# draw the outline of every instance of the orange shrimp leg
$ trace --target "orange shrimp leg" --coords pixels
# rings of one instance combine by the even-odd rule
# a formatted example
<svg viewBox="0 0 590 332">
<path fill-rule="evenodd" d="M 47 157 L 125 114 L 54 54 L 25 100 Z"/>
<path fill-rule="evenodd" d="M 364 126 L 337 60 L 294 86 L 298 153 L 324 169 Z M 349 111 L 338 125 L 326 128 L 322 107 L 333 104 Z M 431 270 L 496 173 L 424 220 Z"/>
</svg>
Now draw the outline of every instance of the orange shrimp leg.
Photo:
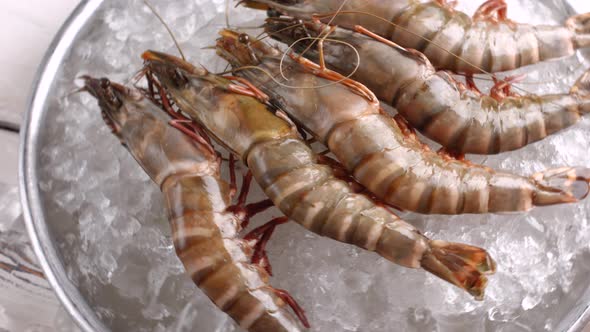
<svg viewBox="0 0 590 332">
<path fill-rule="evenodd" d="M 173 119 L 182 120 L 189 120 L 187 117 L 176 111 L 172 108 L 172 103 L 167 96 L 164 89 L 158 81 L 154 79 L 152 75 L 148 70 L 145 73 L 148 85 L 148 93 L 151 99 L 162 107 Z M 160 100 L 156 100 L 156 92 L 159 99 Z"/>
<path fill-rule="evenodd" d="M 172 107 L 170 100 L 168 99 L 164 90 L 158 82 L 152 79 L 148 79 L 150 92 L 153 93 L 153 90 L 154 86 L 156 87 L 160 100 L 161 105 L 168 114 L 174 119 L 182 119 L 184 120 L 188 118 L 184 117 L 174 110 Z"/>
<path fill-rule="evenodd" d="M 507 3 L 503 0 L 488 0 L 481 5 L 476 11 L 473 16 L 473 21 L 489 21 L 495 23 L 505 23 L 513 27 L 516 27 L 516 23 L 507 18 Z"/>
<path fill-rule="evenodd" d="M 214 149 L 208 136 L 200 126 L 179 112 L 174 111 L 169 100 L 160 85 L 154 80 L 147 80 L 157 87 L 160 98 L 161 105 L 167 113 L 174 118 L 168 123 L 173 127 L 179 130 L 194 140 L 208 150 L 211 154 L 218 154 Z"/>
<path fill-rule="evenodd" d="M 466 74 L 465 77 L 466 84 L 468 89 L 475 92 L 479 94 L 482 94 L 478 87 L 477 86 L 474 80 L 473 74 L 469 73 L 471 74 Z"/>
<path fill-rule="evenodd" d="M 272 288 L 276 295 L 289 305 L 306 328 L 310 328 L 311 326 L 308 321 L 304 310 L 286 290 L 280 289 Z"/>
<path fill-rule="evenodd" d="M 248 214 L 245 209 L 245 205 L 250 186 L 252 179 L 252 175 L 250 171 L 249 171 L 243 176 L 242 185 L 238 198 L 237 203 L 227 208 L 227 211 L 237 215 L 241 215 L 242 224 L 242 228 L 246 228 L 249 222 Z M 230 165 L 230 174 L 233 167 L 233 165 Z M 234 172 L 234 178 L 235 176 L 235 170 Z"/>
<path fill-rule="evenodd" d="M 246 228 L 248 225 L 251 218 L 255 215 L 275 205 L 273 203 L 270 199 L 266 199 L 258 202 L 252 203 L 246 205 L 247 195 L 248 195 L 252 179 L 252 174 L 249 170 L 243 177 L 242 186 L 238 198 L 237 203 L 229 207 L 226 210 L 239 216 L 242 221 L 242 228 Z M 230 172 L 231 175 L 231 169 Z"/>
<path fill-rule="evenodd" d="M 233 199 L 234 197 L 237 192 L 237 185 L 235 169 L 235 158 L 234 156 L 231 152 L 229 155 L 229 164 L 230 184 L 230 199 L 234 200 Z"/>
<path fill-rule="evenodd" d="M 425 64 L 429 62 L 428 58 L 421 52 L 415 49 L 403 47 L 396 43 L 391 40 L 386 39 L 375 33 L 360 25 L 355 25 L 354 30 L 359 33 L 383 43 L 394 48 L 407 52 L 415 56 Z"/>
<path fill-rule="evenodd" d="M 143 72 L 138 73 L 137 77 L 133 80 L 139 81 L 141 78 L 140 74 L 143 74 L 146 78 L 148 86 L 148 93 L 151 99 L 153 100 L 155 96 L 154 84 L 154 80 L 153 78 L 147 69 L 144 69 Z"/>
<path fill-rule="evenodd" d="M 519 96 L 515 92 L 511 91 L 511 85 L 518 82 L 522 81 L 526 76 L 526 74 L 522 74 L 520 75 L 507 77 L 501 80 L 494 78 L 495 85 L 491 88 L 490 92 L 490 96 L 498 101 L 502 101 L 505 98 L 511 96 Z"/>
<path fill-rule="evenodd" d="M 413 138 L 417 138 L 416 130 L 412 127 L 411 126 L 404 117 L 399 114 L 397 114 L 392 118 L 395 120 L 399 127 L 401 129 L 405 136 Z"/>
<path fill-rule="evenodd" d="M 252 256 L 252 263 L 263 268 L 272 276 L 272 269 L 265 248 L 276 227 L 289 221 L 289 217 L 279 217 L 271 220 L 265 224 L 254 229 L 243 238 L 247 241 L 256 240 L 256 244 Z M 310 325 L 304 310 L 288 292 L 288 291 L 281 289 L 271 288 L 274 293 L 292 308 L 295 314 L 306 328 L 310 328 Z"/>
<path fill-rule="evenodd" d="M 362 26 L 358 25 L 355 26 L 355 31 L 362 34 L 372 38 L 385 44 L 397 49 L 406 50 L 408 50 L 407 49 L 392 41 L 382 37 L 369 30 Z"/>
<path fill-rule="evenodd" d="M 465 158 L 465 154 L 446 149 L 445 147 L 442 147 L 436 152 L 444 158 L 448 160 L 458 160 L 466 163 L 470 163 L 470 161 Z"/>
<path fill-rule="evenodd" d="M 242 190 L 238 204 L 231 209 L 238 210 L 244 212 L 245 217 L 248 219 L 261 212 L 269 208 L 274 205 L 270 199 L 263 200 L 255 203 L 251 203 L 244 206 L 245 202 L 245 198 L 246 194 L 243 193 L 248 191 L 251 180 L 247 180 L 245 175 Z M 235 159 L 234 155 L 230 153 L 229 160 L 230 186 L 230 199 L 233 199 L 237 191 L 237 185 L 235 167 Z M 244 220 L 242 225 L 243 227 L 247 226 L 248 220 Z M 242 198 L 242 193 L 244 195 Z"/>
<path fill-rule="evenodd" d="M 152 90 L 154 86 L 157 88 L 160 99 L 160 104 L 164 109 L 173 119 L 169 124 L 180 130 L 208 149 L 210 152 L 218 155 L 217 151 L 214 149 L 210 138 L 203 128 L 197 123 L 193 121 L 179 111 L 175 111 L 172 107 L 172 103 L 166 94 L 162 86 L 150 76 L 148 76 L 148 83 L 151 87 Z M 153 93 L 153 90 L 149 92 Z"/>
<path fill-rule="evenodd" d="M 230 84 L 228 88 L 229 91 L 244 95 L 253 97 L 257 99 L 262 102 L 266 102 L 269 100 L 269 96 L 256 87 L 250 82 L 242 77 L 230 76 L 225 76 L 225 78 L 231 81 L 235 81 L 240 83 L 244 85 L 245 87 L 233 84 Z"/>
<path fill-rule="evenodd" d="M 260 265 L 263 268 L 272 276 L 272 268 L 266 252 L 266 246 L 276 227 L 289 221 L 288 217 L 279 217 L 271 220 L 265 224 L 254 229 L 245 236 L 244 235 L 244 240 L 248 241 L 255 240 L 256 242 L 252 256 L 251 260 L 252 264 Z"/>
<path fill-rule="evenodd" d="M 245 207 L 247 222 L 252 217 L 257 214 L 262 212 L 275 205 L 274 204 L 271 199 L 266 199 L 253 203 L 247 204 Z"/>
<path fill-rule="evenodd" d="M 368 100 L 372 103 L 378 105 L 379 101 L 378 100 L 371 90 L 370 90 L 365 86 L 353 80 L 342 75 L 319 65 L 305 58 L 290 53 L 290 57 L 304 67 L 312 71 L 315 75 L 332 81 L 341 83 Z"/>
<path fill-rule="evenodd" d="M 507 3 L 503 0 L 488 0 L 481 5 L 476 11 L 473 16 L 473 20 L 489 20 L 497 22 L 503 21 L 507 21 Z"/>
<path fill-rule="evenodd" d="M 320 55 L 319 58 L 319 62 L 320 68 L 323 72 L 324 71 L 326 70 L 326 66 L 325 61 L 323 47 L 324 43 L 324 39 L 335 31 L 336 27 L 335 26 L 331 26 L 326 33 L 324 38 L 320 38 L 318 41 L 318 50 Z"/>
<path fill-rule="evenodd" d="M 206 148 L 210 153 L 216 154 L 216 152 L 206 139 L 197 131 L 191 127 L 195 124 L 190 120 L 170 120 L 169 124 L 183 133 L 188 136 L 199 144 Z"/>
</svg>

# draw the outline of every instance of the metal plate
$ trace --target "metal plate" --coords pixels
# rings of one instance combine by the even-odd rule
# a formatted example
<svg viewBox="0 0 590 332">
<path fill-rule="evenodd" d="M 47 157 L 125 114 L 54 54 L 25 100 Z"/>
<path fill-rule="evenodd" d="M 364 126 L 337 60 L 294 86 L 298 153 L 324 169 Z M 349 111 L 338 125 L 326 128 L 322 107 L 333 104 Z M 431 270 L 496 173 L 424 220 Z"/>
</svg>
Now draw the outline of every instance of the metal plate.
<svg viewBox="0 0 590 332">
<path fill-rule="evenodd" d="M 35 81 L 28 111 L 25 118 L 20 151 L 20 181 L 21 199 L 28 230 L 35 250 L 47 277 L 66 309 L 85 331 L 109 331 L 104 321 L 105 313 L 101 314 L 101 318 L 89 303 L 88 290 L 79 289 L 70 279 L 68 272 L 68 265 L 64 264 L 63 253 L 60 248 L 60 241 L 56 241 L 56 231 L 60 231 L 60 220 L 47 218 L 46 205 L 40 187 L 43 180 L 40 174 L 41 153 L 46 147 L 44 140 L 44 125 L 54 120 L 49 114 L 49 104 L 56 90 L 56 77 L 59 71 L 64 69 L 73 46 L 84 29 L 88 29 L 88 24 L 103 4 L 103 0 L 88 0 L 81 3 L 66 22 L 49 48 Z M 590 318 L 589 297 L 586 293 L 575 309 L 571 311 L 564 320 L 556 325 L 556 329 L 564 331 L 580 331 Z"/>
<path fill-rule="evenodd" d="M 37 164 L 39 144 L 39 131 L 44 120 L 45 104 L 50 92 L 54 77 L 77 34 L 88 21 L 103 1 L 101 0 L 82 1 L 64 24 L 49 48 L 41 65 L 33 85 L 33 92 L 31 96 L 29 109 L 25 116 L 20 152 L 19 170 L 21 199 L 25 219 L 33 247 L 48 280 L 64 306 L 83 330 L 88 331 L 109 331 L 88 305 L 80 293 L 68 278 L 46 223 L 38 185 L 39 181 Z"/>
</svg>

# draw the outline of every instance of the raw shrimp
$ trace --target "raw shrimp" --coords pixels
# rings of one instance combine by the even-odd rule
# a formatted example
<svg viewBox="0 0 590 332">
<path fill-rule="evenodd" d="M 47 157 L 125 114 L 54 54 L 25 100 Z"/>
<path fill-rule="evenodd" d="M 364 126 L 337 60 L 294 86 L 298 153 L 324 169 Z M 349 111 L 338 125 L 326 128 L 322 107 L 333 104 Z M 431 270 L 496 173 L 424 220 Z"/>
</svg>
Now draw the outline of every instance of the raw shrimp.
<svg viewBox="0 0 590 332">
<path fill-rule="evenodd" d="M 285 309 L 285 302 L 293 301 L 286 292 L 272 288 L 268 283 L 268 275 L 264 268 L 249 263 L 251 248 L 249 243 L 237 237 L 243 221 L 237 214 L 230 212 L 230 186 L 220 178 L 219 162 L 216 153 L 204 140 L 198 143 L 168 124 L 169 119 L 161 109 L 143 96 L 138 90 L 130 89 L 104 79 L 85 78 L 85 90 L 97 98 L 105 121 L 145 171 L 160 188 L 165 196 L 175 249 L 187 272 L 198 286 L 218 307 L 229 315 L 243 328 L 249 331 L 265 332 L 270 331 L 302 331 L 294 317 Z"/>
<path fill-rule="evenodd" d="M 503 95 L 502 83 L 492 90 L 491 96 L 484 95 L 457 82 L 445 71 L 436 71 L 424 55 L 414 50 L 407 50 L 377 39 L 343 29 L 337 29 L 327 37 L 333 40 L 347 43 L 328 42 L 322 45 L 324 59 L 327 66 L 343 75 L 353 73 L 352 78 L 367 86 L 380 99 L 394 106 L 408 122 L 426 136 L 439 143 L 449 151 L 460 153 L 493 154 L 517 149 L 543 138 L 579 121 L 582 114 L 590 113 L 590 72 L 584 73 L 574 85 L 569 94 L 538 95 Z M 264 28 L 272 37 L 287 43 L 310 59 L 318 60 L 319 54 L 318 49 L 310 44 L 328 28 L 320 22 L 304 22 L 289 18 L 269 18 Z M 358 53 L 361 62 L 354 60 Z"/>
<path fill-rule="evenodd" d="M 436 68 L 466 73 L 493 72 L 505 71 L 546 60 L 571 55 L 576 49 L 590 46 L 590 13 L 573 16 L 566 21 L 564 26 L 535 25 L 521 24 L 506 19 L 506 3 L 502 0 L 490 0 L 483 4 L 472 18 L 462 12 L 455 10 L 443 0 L 424 2 L 415 0 L 247 0 L 245 5 L 258 8 L 266 6 L 295 17 L 309 19 L 315 14 L 339 26 L 350 29 L 360 25 L 375 33 L 404 47 L 415 49 L 425 54 Z M 335 12 L 341 13 L 334 17 Z"/>
<path fill-rule="evenodd" d="M 494 171 L 485 167 L 454 159 L 447 155 L 433 152 L 420 142 L 403 121 L 395 121 L 381 109 L 377 99 L 365 86 L 328 70 L 323 70 L 308 60 L 292 55 L 293 59 L 306 64 L 305 67 L 287 57 L 282 72 L 289 79 L 280 82 L 282 52 L 260 41 L 231 30 L 223 30 L 217 44 L 218 53 L 235 67 L 237 73 L 246 77 L 263 91 L 296 122 L 326 146 L 355 178 L 370 191 L 385 202 L 401 209 L 423 213 L 442 214 L 477 213 L 509 211 L 526 211 L 534 206 L 575 202 L 588 195 L 590 176 L 590 169 L 583 167 L 565 167 L 540 173 L 528 178 Z"/>
<path fill-rule="evenodd" d="M 218 141 L 243 159 L 264 191 L 284 214 L 315 233 L 377 253 L 383 257 L 402 266 L 412 268 L 422 268 L 467 291 L 478 299 L 482 298 L 487 279 L 485 275 L 495 272 L 495 264 L 485 250 L 468 245 L 428 239 L 415 228 L 366 196 L 355 192 L 347 182 L 337 176 L 331 166 L 318 163 L 318 157 L 300 137 L 292 123 L 272 113 L 268 106 L 258 100 L 265 97 L 254 89 L 236 92 L 236 83 L 193 66 L 180 59 L 165 54 L 149 51 L 143 54 L 148 70 L 159 80 L 178 107 L 210 132 Z"/>
</svg>

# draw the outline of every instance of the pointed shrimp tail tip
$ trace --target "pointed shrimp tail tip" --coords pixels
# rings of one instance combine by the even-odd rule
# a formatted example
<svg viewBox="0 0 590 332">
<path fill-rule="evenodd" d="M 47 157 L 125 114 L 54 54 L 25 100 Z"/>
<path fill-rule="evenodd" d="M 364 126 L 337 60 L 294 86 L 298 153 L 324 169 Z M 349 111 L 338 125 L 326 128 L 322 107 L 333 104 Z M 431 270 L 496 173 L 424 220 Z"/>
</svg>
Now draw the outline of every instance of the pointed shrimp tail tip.
<svg viewBox="0 0 590 332">
<path fill-rule="evenodd" d="M 452 243 L 438 240 L 430 241 L 431 251 L 426 253 L 421 262 L 422 268 L 447 281 L 465 290 L 472 295 L 478 300 L 482 300 L 487 282 L 486 275 L 495 273 L 496 268 L 495 263 L 486 250 L 478 247 L 457 243 Z"/>
<path fill-rule="evenodd" d="M 535 193 L 534 204 L 538 206 L 565 203 L 576 202 L 585 198 L 590 193 L 590 168 L 582 167 L 562 167 L 548 170 L 533 175 L 532 179 L 536 182 L 537 188 L 537 192 Z"/>
<path fill-rule="evenodd" d="M 566 22 L 566 26 L 572 31 L 574 32 L 574 40 L 576 48 L 581 48 L 590 47 L 590 13 L 585 13 L 570 17 Z"/>
</svg>

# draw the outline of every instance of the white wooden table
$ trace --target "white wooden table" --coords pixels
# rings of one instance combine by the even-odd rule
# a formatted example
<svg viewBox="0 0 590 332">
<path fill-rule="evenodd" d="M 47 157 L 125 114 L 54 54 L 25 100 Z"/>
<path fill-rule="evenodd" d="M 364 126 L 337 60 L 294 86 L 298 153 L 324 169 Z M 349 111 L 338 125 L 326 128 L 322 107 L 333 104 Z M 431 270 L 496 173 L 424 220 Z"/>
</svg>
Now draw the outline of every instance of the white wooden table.
<svg viewBox="0 0 590 332">
<path fill-rule="evenodd" d="M 0 160 L 0 331 L 74 331 L 78 330 L 61 306 L 45 280 L 42 272 L 36 264 L 24 227 L 17 199 L 17 155 L 18 135 L 14 130 L 21 123 L 33 77 L 45 51 L 61 24 L 79 1 L 75 0 L 0 0 L 0 43 L 3 47 L 0 53 L 0 66 L 2 74 L 0 78 Z M 581 12 L 590 11 L 590 0 L 571 0 L 572 4 Z M 1 127 L 11 127 L 12 130 L 5 130 Z M 590 326 L 583 331 L 590 332 Z"/>
<path fill-rule="evenodd" d="M 17 183 L 17 156 L 19 137 L 16 131 L 21 123 L 32 81 L 42 57 L 61 24 L 77 4 L 79 0 L 20 0 L 0 0 L 0 45 L 4 45 L 0 54 L 0 129 L 0 218 L 0 331 L 74 331 L 78 330 L 61 306 L 36 263 L 34 255 L 29 245 L 18 202 Z"/>
</svg>

